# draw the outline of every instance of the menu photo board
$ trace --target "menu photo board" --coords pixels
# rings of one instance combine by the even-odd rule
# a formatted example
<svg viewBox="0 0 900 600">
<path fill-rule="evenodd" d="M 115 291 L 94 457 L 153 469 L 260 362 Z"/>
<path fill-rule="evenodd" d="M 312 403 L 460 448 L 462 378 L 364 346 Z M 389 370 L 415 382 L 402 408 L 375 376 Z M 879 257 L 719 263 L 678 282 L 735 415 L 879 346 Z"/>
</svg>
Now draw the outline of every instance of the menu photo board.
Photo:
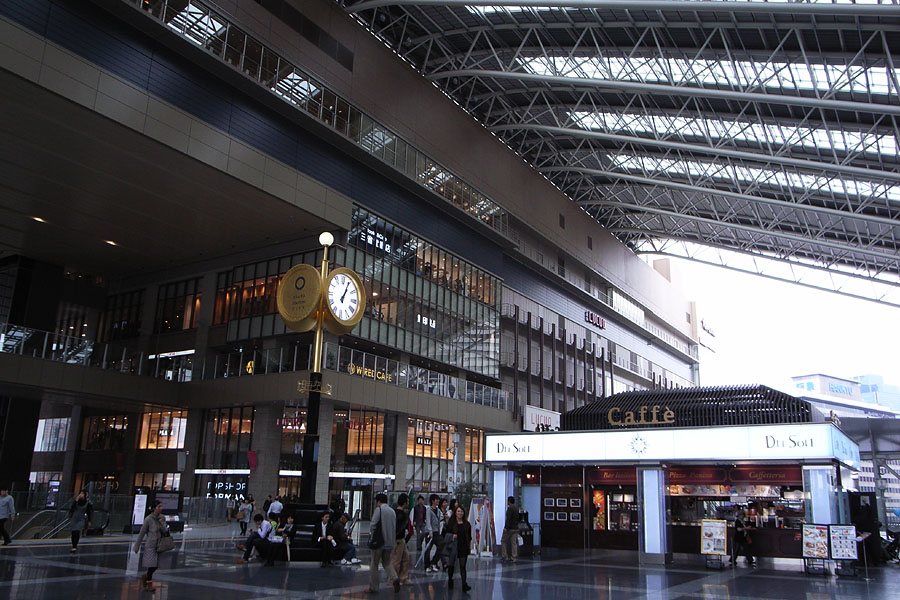
<svg viewBox="0 0 900 600">
<path fill-rule="evenodd" d="M 802 557 L 808 559 L 829 559 L 828 531 L 829 527 L 827 525 L 803 524 L 802 529 Z"/>
<path fill-rule="evenodd" d="M 829 525 L 829 536 L 831 548 L 831 558 L 834 560 L 858 560 L 856 536 L 857 537 L 855 525 Z"/>
<path fill-rule="evenodd" d="M 726 520 L 703 519 L 701 523 L 701 554 L 708 555 L 727 555 L 726 547 L 727 537 Z"/>
</svg>

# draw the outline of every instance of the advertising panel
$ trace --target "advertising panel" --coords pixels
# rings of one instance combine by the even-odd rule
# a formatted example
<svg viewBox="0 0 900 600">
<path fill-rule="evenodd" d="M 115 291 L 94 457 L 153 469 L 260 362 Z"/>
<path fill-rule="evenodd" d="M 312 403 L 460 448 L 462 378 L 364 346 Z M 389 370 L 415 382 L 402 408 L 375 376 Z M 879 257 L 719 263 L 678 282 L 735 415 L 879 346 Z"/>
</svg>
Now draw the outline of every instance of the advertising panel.
<svg viewBox="0 0 900 600">
<path fill-rule="evenodd" d="M 727 532 L 725 520 L 702 519 L 701 524 L 701 554 L 710 555 L 726 555 Z"/>
<path fill-rule="evenodd" d="M 834 560 L 858 560 L 856 536 L 857 537 L 855 525 L 829 525 L 829 534 L 831 549 L 831 558 Z"/>
<path fill-rule="evenodd" d="M 829 559 L 828 536 L 828 525 L 803 524 L 802 529 L 802 543 L 803 541 L 802 554 L 803 558 L 816 559 Z"/>
</svg>

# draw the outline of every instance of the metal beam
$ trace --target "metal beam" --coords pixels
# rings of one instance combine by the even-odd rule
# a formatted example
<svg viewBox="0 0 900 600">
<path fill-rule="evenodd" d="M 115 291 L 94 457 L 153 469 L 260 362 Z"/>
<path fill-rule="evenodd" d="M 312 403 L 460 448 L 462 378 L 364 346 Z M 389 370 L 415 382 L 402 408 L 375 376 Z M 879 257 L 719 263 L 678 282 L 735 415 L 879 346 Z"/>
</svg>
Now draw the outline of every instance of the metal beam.
<svg viewBox="0 0 900 600">
<path fill-rule="evenodd" d="M 900 308 L 900 302 L 896 302 L 848 292 L 808 283 L 803 281 L 793 280 L 765 273 L 753 271 L 739 267 L 728 265 L 668 252 L 654 251 L 642 251 L 636 253 L 682 259 L 697 263 L 733 271 L 800 286 L 852 298 Z M 844 274 L 839 271 L 829 271 L 835 273 Z M 703 242 L 695 242 L 699 244 L 708 245 Z M 755 256 L 769 257 L 748 253 Z M 797 263 L 804 267 L 811 266 Z"/>
<path fill-rule="evenodd" d="M 605 140 L 625 144 L 647 145 L 688 152 L 721 156 L 760 163 L 772 163 L 820 172 L 830 172 L 843 173 L 868 180 L 882 179 L 900 182 L 900 172 L 885 171 L 851 166 L 839 163 L 829 163 L 769 154 L 763 154 L 720 147 L 715 147 L 618 134 L 605 133 L 586 129 L 577 129 L 534 124 L 515 124 L 495 125 L 487 129 L 492 132 L 509 131 L 537 131 L 560 135 Z"/>
<path fill-rule="evenodd" d="M 701 223 L 716 227 L 722 227 L 754 234 L 781 238 L 805 245 L 825 247 L 844 252 L 867 255 L 896 263 L 900 262 L 900 254 L 893 254 L 870 249 L 863 247 L 855 247 L 828 240 L 821 240 L 776 230 L 769 230 L 758 227 L 728 222 L 706 217 L 675 212 L 659 208 L 608 200 L 601 200 L 591 203 L 596 206 L 610 206 L 640 212 L 646 212 L 678 219 L 684 219 Z"/>
<path fill-rule="evenodd" d="M 356 4 L 346 7 L 347 12 L 353 13 L 388 6 L 410 6 L 487 7 L 498 6 L 512 8 L 559 8 L 638 11 L 667 11 L 729 13 L 781 14 L 873 16 L 891 16 L 896 15 L 897 4 L 846 4 L 816 3 L 732 2 L 688 0 L 495 0 L 365 0 Z"/>
<path fill-rule="evenodd" d="M 900 227 L 900 220 L 872 215 L 868 215 L 813 205 L 803 204 L 723 190 L 712 189 L 678 182 L 666 179 L 655 179 L 634 175 L 609 171 L 578 167 L 560 166 L 552 166 L 537 169 L 540 173 L 559 172 L 574 172 L 587 175 L 624 180 L 647 185 L 668 187 L 691 193 L 705 193 L 753 203 L 766 204 L 783 208 L 813 212 L 845 219 L 846 218 L 875 223 L 892 227 Z M 577 201 L 581 205 L 591 205 L 593 201 Z"/>
<path fill-rule="evenodd" d="M 475 69 L 461 69 L 434 73 L 426 76 L 432 81 L 457 77 L 477 77 L 546 83 L 574 87 L 590 87 L 637 93 L 659 94 L 687 96 L 769 104 L 784 104 L 823 109 L 881 114 L 900 115 L 900 105 L 895 105 L 826 99 L 782 94 L 736 91 L 711 88 L 706 88 L 603 79 L 544 75 L 529 73 Z M 735 2 L 721 2 L 721 4 L 738 4 Z M 791 3 L 786 6 L 802 6 L 799 4 Z"/>
</svg>

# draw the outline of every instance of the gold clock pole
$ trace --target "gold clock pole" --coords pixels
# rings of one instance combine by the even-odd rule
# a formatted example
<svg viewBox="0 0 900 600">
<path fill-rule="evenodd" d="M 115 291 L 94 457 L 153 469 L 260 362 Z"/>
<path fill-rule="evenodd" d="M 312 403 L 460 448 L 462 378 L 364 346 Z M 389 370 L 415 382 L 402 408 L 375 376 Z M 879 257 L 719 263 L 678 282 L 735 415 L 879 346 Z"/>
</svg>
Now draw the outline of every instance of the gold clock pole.
<svg viewBox="0 0 900 600">
<path fill-rule="evenodd" d="M 335 242 L 332 233 L 325 232 L 320 235 L 319 240 L 323 247 L 323 255 L 320 272 L 320 292 L 317 305 L 312 367 L 310 374 L 307 410 L 307 427 L 304 437 L 302 463 L 302 475 L 299 496 L 300 504 L 315 504 L 318 474 L 319 452 L 319 418 L 321 399 L 322 377 L 321 367 L 324 335 L 323 329 L 325 308 L 323 297 L 328 293 L 325 286 L 328 273 L 328 249 Z M 325 465 L 326 473 L 330 466 L 329 456 Z"/>
</svg>

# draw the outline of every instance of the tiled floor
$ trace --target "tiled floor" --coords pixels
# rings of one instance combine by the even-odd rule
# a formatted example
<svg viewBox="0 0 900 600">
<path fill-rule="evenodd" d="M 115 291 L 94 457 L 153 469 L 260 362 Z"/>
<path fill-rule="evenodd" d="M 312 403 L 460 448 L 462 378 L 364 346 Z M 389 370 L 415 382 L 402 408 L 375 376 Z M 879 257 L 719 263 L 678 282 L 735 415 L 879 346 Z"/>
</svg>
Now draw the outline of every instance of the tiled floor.
<svg viewBox="0 0 900 600">
<path fill-rule="evenodd" d="M 900 599 L 900 565 L 895 564 L 869 571 L 869 579 L 803 575 L 798 562 L 782 561 L 751 569 L 742 564 L 735 569 L 707 570 L 700 561 L 683 559 L 668 567 L 636 566 L 633 555 L 547 551 L 539 558 L 521 558 L 514 566 L 489 558 L 469 558 L 469 582 L 474 590 L 463 595 L 458 578 L 454 590 L 448 590 L 445 576 L 413 572 L 412 583 L 396 595 L 391 587 L 384 584 L 378 597 L 424 600 L 434 598 L 502 598 L 510 600 L 553 599 L 645 600 L 706 599 L 744 600 L 749 598 L 799 600 Z M 161 560 L 155 593 L 141 591 L 139 584 L 138 556 L 131 553 L 128 539 L 85 540 L 74 555 L 64 543 L 18 543 L 0 549 L 0 599 L 60 599 L 143 598 L 156 600 L 188 598 L 197 600 L 231 598 L 249 599 L 274 597 L 289 598 L 365 597 L 369 572 L 365 553 L 362 566 L 321 568 L 311 562 L 265 567 L 256 562 L 239 566 L 235 561 L 238 555 L 231 540 L 188 539 Z"/>
</svg>

